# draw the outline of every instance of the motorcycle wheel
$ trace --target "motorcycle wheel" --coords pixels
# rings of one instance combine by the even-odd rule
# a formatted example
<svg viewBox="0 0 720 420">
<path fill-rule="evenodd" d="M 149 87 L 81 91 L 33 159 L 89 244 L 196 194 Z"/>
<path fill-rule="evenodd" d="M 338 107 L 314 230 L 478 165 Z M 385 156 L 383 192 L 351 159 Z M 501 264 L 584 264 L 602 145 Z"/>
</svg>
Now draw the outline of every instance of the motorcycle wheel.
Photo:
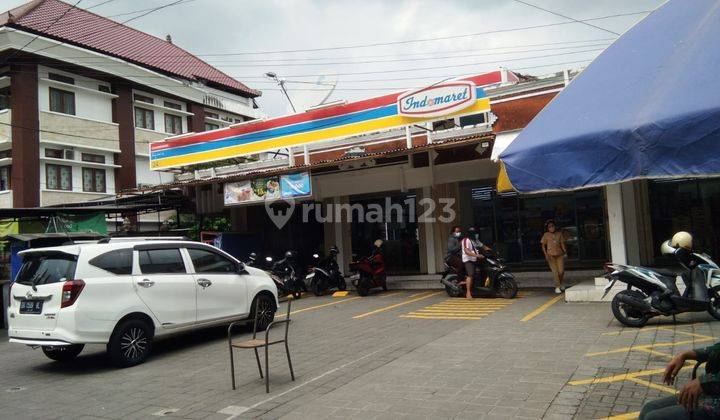
<svg viewBox="0 0 720 420">
<path fill-rule="evenodd" d="M 339 278 L 338 281 L 338 290 L 343 291 L 347 290 L 347 284 L 344 278 Z"/>
<path fill-rule="evenodd" d="M 497 287 L 497 295 L 502 298 L 507 299 L 513 299 L 517 296 L 518 288 L 517 284 L 515 280 L 510 278 L 501 277 L 496 280 L 498 282 Z"/>
<path fill-rule="evenodd" d="M 634 290 L 622 290 L 613 299 L 611 303 L 612 312 L 617 320 L 624 325 L 637 328 L 644 326 L 647 322 L 649 318 L 646 314 L 639 311 L 620 301 L 618 296 L 623 294 L 636 299 L 645 299 L 646 296 L 641 292 Z"/>
<path fill-rule="evenodd" d="M 322 282 L 320 281 L 313 281 L 311 285 L 312 292 L 317 296 L 321 296 L 324 292 L 324 288 L 322 286 Z"/>
<path fill-rule="evenodd" d="M 367 296 L 369 292 L 368 280 L 364 278 L 361 277 L 357 282 L 356 289 L 358 293 L 359 296 Z"/>
<path fill-rule="evenodd" d="M 301 291 L 293 291 L 292 294 L 293 298 L 295 299 L 299 299 L 303 296 L 302 295 Z"/>
<path fill-rule="evenodd" d="M 717 320 L 720 320 L 720 286 L 716 286 L 708 291 L 709 299 L 709 303 L 708 312 L 711 316 Z"/>
</svg>

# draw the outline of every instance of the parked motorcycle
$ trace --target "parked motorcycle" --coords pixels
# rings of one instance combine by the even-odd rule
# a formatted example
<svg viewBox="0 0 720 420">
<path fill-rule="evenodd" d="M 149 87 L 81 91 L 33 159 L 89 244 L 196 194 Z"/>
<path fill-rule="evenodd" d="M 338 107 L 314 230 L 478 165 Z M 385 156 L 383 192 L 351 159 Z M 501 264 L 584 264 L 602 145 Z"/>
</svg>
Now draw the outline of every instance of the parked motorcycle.
<svg viewBox="0 0 720 420">
<path fill-rule="evenodd" d="M 265 257 L 264 262 L 261 262 L 256 253 L 251 253 L 246 264 L 246 265 L 264 270 L 268 273 L 273 280 L 278 290 L 278 296 L 286 296 L 291 294 L 296 299 L 300 299 L 302 291 L 306 291 L 304 284 L 299 277 L 299 272 L 296 265 L 296 255 L 294 251 L 287 251 L 284 258 L 274 262 L 273 258 L 269 256 Z"/>
<path fill-rule="evenodd" d="M 716 319 L 720 320 L 720 268 L 707 254 L 690 251 L 691 247 L 680 247 L 675 239 L 680 234 L 690 235 L 681 231 L 670 240 L 664 242 L 661 247 L 662 254 L 673 256 L 683 269 L 681 276 L 686 289 L 680 293 L 676 283 L 677 273 L 669 271 L 611 263 L 606 264 L 606 278 L 610 281 L 605 288 L 604 299 L 617 281 L 627 283 L 627 288 L 616 294 L 611 303 L 612 312 L 617 320 L 626 326 L 641 327 L 651 318 L 657 316 L 674 316 L 686 312 L 707 312 Z"/>
<path fill-rule="evenodd" d="M 351 271 L 355 272 L 357 277 L 353 280 L 353 284 L 360 296 L 367 296 L 370 290 L 374 288 L 381 288 L 385 291 L 387 291 L 386 273 L 384 259 L 381 252 L 375 252 L 370 256 L 357 261 L 351 262 L 349 267 Z"/>
<path fill-rule="evenodd" d="M 313 265 L 308 269 L 308 273 L 305 278 L 305 284 L 316 296 L 320 296 L 332 289 L 336 289 L 342 291 L 346 290 L 347 285 L 342 273 L 337 262 L 337 254 L 340 252 L 336 246 L 332 246 L 329 251 L 327 256 L 321 259 L 318 254 L 313 254 Z"/>
<path fill-rule="evenodd" d="M 512 299 L 516 297 L 518 290 L 517 282 L 512 274 L 507 272 L 503 260 L 495 253 L 488 252 L 484 254 L 485 258 L 476 262 L 476 268 L 473 280 L 473 285 L 471 293 L 473 297 L 499 297 L 507 299 Z M 445 264 L 446 269 L 442 272 L 440 281 L 445 287 L 446 293 L 451 297 L 459 297 L 466 296 L 466 286 L 464 282 L 466 276 L 464 270 L 461 274 L 454 268 Z M 487 275 L 489 283 L 485 285 Z"/>
</svg>

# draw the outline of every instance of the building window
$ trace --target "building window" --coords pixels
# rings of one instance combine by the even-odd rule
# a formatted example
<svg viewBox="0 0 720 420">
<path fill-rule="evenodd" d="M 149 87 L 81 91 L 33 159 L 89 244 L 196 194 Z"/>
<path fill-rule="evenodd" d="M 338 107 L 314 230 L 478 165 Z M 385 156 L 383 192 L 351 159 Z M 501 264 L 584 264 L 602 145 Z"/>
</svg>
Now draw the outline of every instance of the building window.
<svg viewBox="0 0 720 420">
<path fill-rule="evenodd" d="M 107 85 L 98 85 L 98 90 L 102 92 L 109 93 L 111 93 L 111 87 Z"/>
<path fill-rule="evenodd" d="M 49 164 L 46 164 L 46 188 L 53 190 L 61 190 L 72 191 L 72 168 L 69 166 Z"/>
<path fill-rule="evenodd" d="M 151 104 L 155 103 L 154 102 L 153 98 L 146 96 L 138 94 L 134 94 L 134 100 L 136 101 L 143 102 Z"/>
<path fill-rule="evenodd" d="M 100 192 L 102 193 L 106 192 L 106 175 L 104 169 L 88 168 L 82 168 L 83 180 L 83 191 L 88 192 Z"/>
<path fill-rule="evenodd" d="M 154 130 L 154 114 L 152 110 L 148 110 L 143 108 L 135 107 L 135 126 L 139 128 L 143 128 L 147 129 Z"/>
<path fill-rule="evenodd" d="M 180 116 L 169 114 L 164 114 L 165 128 L 165 133 L 180 134 L 182 133 L 182 119 Z"/>
<path fill-rule="evenodd" d="M 10 89 L 11 88 L 7 87 L 6 88 L 0 89 L 0 110 L 9 109 L 10 107 Z"/>
<path fill-rule="evenodd" d="M 9 190 L 11 189 L 11 185 L 10 181 L 11 177 L 11 166 L 2 166 L 4 167 L 0 167 L 0 190 L 4 191 Z"/>
<path fill-rule="evenodd" d="M 94 154 L 86 153 L 82 153 L 82 161 L 87 162 L 97 163 L 104 164 L 105 162 L 105 156 L 103 155 Z"/>
<path fill-rule="evenodd" d="M 206 123 L 208 122 L 204 123 L 204 131 L 209 131 L 217 129 L 219 129 L 219 125 L 218 124 Z"/>
<path fill-rule="evenodd" d="M 219 114 L 215 113 L 207 112 L 206 110 L 205 115 L 206 117 L 218 120 L 220 119 L 219 116 Z"/>
<path fill-rule="evenodd" d="M 75 115 L 75 94 L 72 92 L 62 90 L 51 87 L 49 88 L 50 96 L 50 111 L 73 115 Z"/>
<path fill-rule="evenodd" d="M 167 101 L 164 101 L 164 106 L 167 108 L 175 109 L 177 110 L 181 110 L 182 108 L 183 107 L 179 104 Z"/>
<path fill-rule="evenodd" d="M 71 77 L 66 76 L 54 73 L 49 73 L 48 76 L 49 79 L 63 83 L 70 84 L 74 85 L 75 83 L 74 79 Z"/>
<path fill-rule="evenodd" d="M 460 226 L 475 226 L 480 233 L 480 240 L 498 251 L 509 262 L 515 263 L 536 262 L 542 264 L 544 257 L 539 243 L 544 231 L 544 223 L 549 219 L 554 219 L 559 229 L 565 237 L 569 260 L 594 262 L 605 260 L 607 244 L 605 229 L 604 203 L 602 191 L 598 189 L 590 189 L 572 193 L 544 194 L 521 196 L 515 193 L 497 193 L 492 184 L 462 183 L 460 187 L 460 208 L 465 209 L 460 215 Z"/>
<path fill-rule="evenodd" d="M 12 149 L 8 149 L 6 150 L 0 151 L 0 159 L 11 158 L 12 156 Z"/>
<path fill-rule="evenodd" d="M 49 158 L 62 159 L 64 158 L 63 151 L 62 149 L 56 149 L 46 148 L 45 151 L 45 157 Z"/>
</svg>

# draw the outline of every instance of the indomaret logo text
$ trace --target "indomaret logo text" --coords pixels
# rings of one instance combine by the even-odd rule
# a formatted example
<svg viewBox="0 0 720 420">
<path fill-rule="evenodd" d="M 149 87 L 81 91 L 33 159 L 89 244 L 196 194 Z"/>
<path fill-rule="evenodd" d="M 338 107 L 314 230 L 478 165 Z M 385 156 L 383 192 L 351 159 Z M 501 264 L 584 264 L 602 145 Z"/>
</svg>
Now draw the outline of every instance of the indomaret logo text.
<svg viewBox="0 0 720 420">
<path fill-rule="evenodd" d="M 398 110 L 400 115 L 422 117 L 439 116 L 449 114 L 471 106 L 476 101 L 475 86 L 472 82 L 464 81 L 450 82 L 433 86 L 416 91 L 405 93 L 398 97 Z"/>
</svg>

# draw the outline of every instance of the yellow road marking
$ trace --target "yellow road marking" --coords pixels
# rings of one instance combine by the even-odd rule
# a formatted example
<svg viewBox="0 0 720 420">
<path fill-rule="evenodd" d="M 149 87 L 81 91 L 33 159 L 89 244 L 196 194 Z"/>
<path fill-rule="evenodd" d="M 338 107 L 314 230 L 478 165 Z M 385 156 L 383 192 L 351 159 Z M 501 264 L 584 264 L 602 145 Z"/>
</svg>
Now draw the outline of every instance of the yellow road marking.
<svg viewBox="0 0 720 420">
<path fill-rule="evenodd" d="M 384 298 L 397 295 L 403 293 L 402 291 L 398 291 L 398 292 L 385 293 L 378 297 L 383 298 Z"/>
<path fill-rule="evenodd" d="M 600 334 L 603 335 L 613 336 L 628 333 L 635 333 L 652 331 L 660 329 L 669 329 L 670 327 L 666 325 L 659 326 L 645 327 L 638 329 L 624 329 L 619 331 L 605 332 Z M 701 323 L 679 324 L 675 324 L 672 326 L 673 328 L 688 327 L 702 325 L 707 325 L 707 322 L 703 322 Z"/>
<path fill-rule="evenodd" d="M 716 339 L 716 337 L 706 335 L 702 334 L 694 333 L 683 331 L 677 331 L 673 329 L 669 328 L 658 328 L 658 330 L 663 331 L 668 331 L 679 334 L 685 335 L 702 338 L 712 339 Z"/>
<path fill-rule="evenodd" d="M 634 378 L 628 378 L 628 380 L 654 389 L 669 393 L 674 395 L 678 392 L 676 389 L 661 385 L 645 380 L 633 377 Z"/>
<path fill-rule="evenodd" d="M 511 305 L 509 304 L 485 304 L 467 305 L 462 305 L 443 303 L 439 303 L 437 304 L 432 305 L 435 306 L 448 307 L 459 308 L 466 308 L 489 307 L 500 308 Z"/>
<path fill-rule="evenodd" d="M 475 317 L 465 316 L 454 316 L 436 315 L 428 316 L 410 313 L 405 315 L 400 315 L 400 317 L 405 318 L 429 319 L 452 320 L 478 320 L 483 318 L 479 316 Z"/>
<path fill-rule="evenodd" d="M 582 385 L 604 383 L 614 382 L 626 380 L 633 378 L 644 376 L 648 376 L 661 373 L 664 373 L 665 369 L 658 369 L 648 370 L 609 376 L 607 377 L 596 378 L 592 378 L 584 380 L 580 380 L 572 381 L 568 382 L 569 385 Z"/>
<path fill-rule="evenodd" d="M 670 358 L 672 358 L 672 354 L 670 354 L 649 349 L 645 348 L 636 348 L 632 350 L 636 350 L 659 356 Z"/>
<path fill-rule="evenodd" d="M 362 318 L 382 312 L 390 310 L 400 306 L 406 305 L 412 303 L 432 297 L 440 294 L 445 292 L 436 292 L 428 294 L 418 297 L 395 304 L 388 306 L 372 311 L 358 315 L 354 316 L 353 319 L 357 319 Z M 418 295 L 413 295 L 409 297 L 417 296 Z"/>
<path fill-rule="evenodd" d="M 359 296 L 355 297 L 354 297 L 346 299 L 335 301 L 328 303 L 301 309 L 295 310 L 296 311 L 291 311 L 291 315 L 324 307 L 334 305 L 351 301 L 362 298 Z"/>
<path fill-rule="evenodd" d="M 523 318 L 522 317 L 521 322 L 526 322 L 531 320 L 543 312 L 551 306 L 556 303 L 563 298 L 563 294 L 561 294 L 551 299 L 547 302 L 533 311 L 528 314 Z"/>
<path fill-rule="evenodd" d="M 424 308 L 416 311 L 420 311 L 434 313 L 492 313 L 496 311 L 495 309 L 484 309 L 472 310 L 450 309 L 428 308 Z"/>
<path fill-rule="evenodd" d="M 640 413 L 639 411 L 635 411 L 637 412 L 632 412 L 613 416 L 605 418 L 601 420 L 633 420 L 638 418 Z"/>
<path fill-rule="evenodd" d="M 599 352 L 594 352 L 588 353 L 584 356 L 591 357 L 600 355 L 604 355 L 616 353 L 622 353 L 633 350 L 652 349 L 656 347 L 670 347 L 689 344 L 692 344 L 700 342 L 714 341 L 716 339 L 712 337 L 706 338 L 701 338 L 694 340 L 689 340 L 674 342 L 663 342 L 644 345 L 637 345 L 626 347 L 605 351 Z"/>
<path fill-rule="evenodd" d="M 348 295 L 350 293 L 347 291 L 337 291 L 333 293 L 332 297 L 344 297 Z"/>
</svg>

